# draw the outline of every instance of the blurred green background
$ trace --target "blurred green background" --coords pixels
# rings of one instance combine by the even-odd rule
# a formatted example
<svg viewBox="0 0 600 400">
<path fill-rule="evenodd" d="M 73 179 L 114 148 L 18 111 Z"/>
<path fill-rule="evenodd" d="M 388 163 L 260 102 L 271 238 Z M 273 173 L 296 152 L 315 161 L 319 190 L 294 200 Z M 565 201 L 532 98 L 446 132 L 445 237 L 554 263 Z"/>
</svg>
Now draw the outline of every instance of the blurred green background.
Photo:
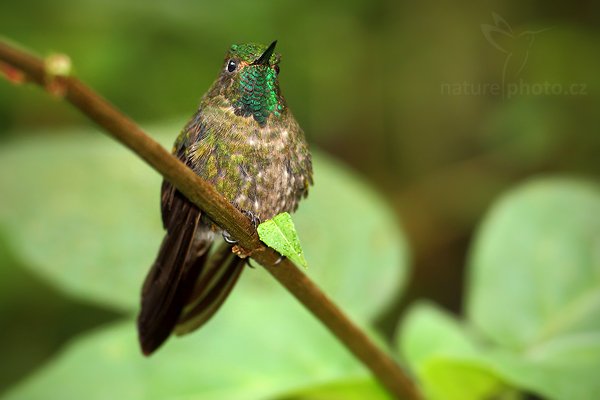
<svg viewBox="0 0 600 400">
<path fill-rule="evenodd" d="M 218 73 L 225 50 L 232 43 L 255 41 L 266 43 L 276 39 L 282 57 L 280 81 L 285 95 L 313 148 L 323 150 L 352 168 L 378 191 L 395 212 L 394 222 L 404 229 L 410 247 L 412 276 L 405 291 L 377 319 L 377 327 L 389 337 L 402 310 L 416 298 L 428 298 L 459 314 L 462 310 L 464 267 L 469 243 L 479 220 L 494 198 L 518 182 L 538 174 L 559 173 L 598 179 L 600 175 L 600 51 L 600 4 L 592 1 L 547 3 L 543 1 L 509 2 L 400 2 L 389 0 L 357 0 L 324 2 L 226 1 L 179 1 L 167 2 L 75 0 L 40 1 L 23 0 L 0 5 L 0 34 L 14 40 L 44 56 L 56 51 L 70 55 L 76 75 L 144 126 L 182 126 Z M 74 334 L 119 317 L 120 313 L 67 299 L 34 276 L 20 269 L 10 290 L 0 293 L 2 342 L 21 344 L 1 348 L 18 352 L 1 365 L 0 389 L 18 381 Z M 85 117 L 71 107 L 33 86 L 18 87 L 0 80 L 0 145 L 5 146 L 24 136 L 49 141 L 47 132 L 68 131 L 92 132 Z M 60 325 L 42 340 L 29 340 L 27 332 L 43 330 L 48 324 Z M 483 91 L 497 84 L 505 93 Z M 23 310 L 34 310 L 35 319 L 23 314 Z M 5 247 L 6 260 L 16 260 Z M 52 315 L 53 321 L 44 320 L 43 315 Z"/>
</svg>

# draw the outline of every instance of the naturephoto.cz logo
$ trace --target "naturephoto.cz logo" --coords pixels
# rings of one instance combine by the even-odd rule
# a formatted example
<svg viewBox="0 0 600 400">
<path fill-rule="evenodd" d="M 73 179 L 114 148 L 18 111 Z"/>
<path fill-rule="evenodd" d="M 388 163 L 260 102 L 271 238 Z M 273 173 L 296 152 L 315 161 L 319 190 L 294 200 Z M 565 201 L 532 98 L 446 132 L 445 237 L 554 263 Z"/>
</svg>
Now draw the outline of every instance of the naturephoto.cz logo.
<svg viewBox="0 0 600 400">
<path fill-rule="evenodd" d="M 494 24 L 481 24 L 481 31 L 486 41 L 504 55 L 501 82 L 487 82 L 483 83 L 466 81 L 458 82 L 446 82 L 441 84 L 441 93 L 445 95 L 500 96 L 504 98 L 509 98 L 517 96 L 538 96 L 547 95 L 554 96 L 563 95 L 574 96 L 587 95 L 587 85 L 583 83 L 573 83 L 567 84 L 547 82 L 528 82 L 519 77 L 527 64 L 531 52 L 537 37 L 553 28 L 547 28 L 536 30 L 527 30 L 516 33 L 509 24 L 497 13 L 492 13 Z"/>
</svg>

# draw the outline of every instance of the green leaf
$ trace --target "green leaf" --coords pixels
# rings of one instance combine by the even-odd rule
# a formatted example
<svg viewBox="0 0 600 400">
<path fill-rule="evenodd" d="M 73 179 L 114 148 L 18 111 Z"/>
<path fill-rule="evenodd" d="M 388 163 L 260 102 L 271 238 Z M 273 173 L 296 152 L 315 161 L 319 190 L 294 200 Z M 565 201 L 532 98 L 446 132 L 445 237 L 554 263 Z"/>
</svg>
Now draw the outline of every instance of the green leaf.
<svg viewBox="0 0 600 400">
<path fill-rule="evenodd" d="M 589 333 L 600 333 L 600 190 L 597 186 L 580 181 L 561 179 L 542 179 L 525 184 L 503 197 L 488 215 L 479 232 L 470 261 L 467 294 L 467 307 L 469 318 L 477 327 L 496 343 L 510 349 L 521 350 L 530 349 L 560 337 Z"/>
<path fill-rule="evenodd" d="M 50 287 L 31 272 L 19 265 L 5 245 L 4 241 L 0 240 L 0 322 L 1 332 L 0 351 L 2 362 L 0 362 L 0 393 L 25 376 L 32 370 L 47 360 L 72 336 L 122 316 L 80 302 L 76 302 Z M 0 231 L 0 237 L 6 233 Z"/>
<path fill-rule="evenodd" d="M 443 312 L 435 306 L 428 303 L 418 303 L 411 307 L 404 320 L 397 338 L 397 347 L 404 356 L 417 375 L 426 394 L 428 399 L 441 400 L 472 400 L 497 398 L 493 396 L 508 396 L 511 391 L 489 366 L 482 352 L 467 334 L 465 328 L 453 317 Z"/>
<path fill-rule="evenodd" d="M 517 353 L 497 349 L 489 354 L 489 365 L 496 373 L 515 386 L 538 394 L 546 399 L 587 400 L 593 398 L 600 392 L 600 383 L 598 379 L 600 372 L 600 334 L 584 334 L 582 335 L 571 335 L 562 339 L 557 339 L 541 347 L 533 348 L 524 353 Z"/>
<path fill-rule="evenodd" d="M 307 268 L 307 264 L 297 232 L 292 219 L 289 213 L 285 212 L 275 216 L 273 219 L 267 220 L 260 224 L 257 228 L 260 239 L 268 246 L 274 249 L 284 256 L 304 267 Z"/>
<path fill-rule="evenodd" d="M 105 329 L 76 341 L 62 354 L 46 367 L 8 393 L 5 399 L 98 399 L 125 398 L 129 400 L 199 398 L 218 399 L 252 399 L 273 398 L 292 391 L 328 382 L 356 378 L 365 379 L 368 372 L 307 312 L 300 309 L 287 293 L 271 298 L 250 298 L 234 291 L 226 306 L 237 313 L 220 313 L 200 330 L 184 337 L 169 340 L 163 348 L 149 358 L 142 356 L 137 341 L 134 321 L 130 321 Z"/>
<path fill-rule="evenodd" d="M 137 310 L 141 283 L 156 254 L 164 232 L 160 223 L 159 196 L 161 177 L 129 151 L 100 133 L 58 135 L 52 131 L 38 137 L 6 144 L 0 150 L 0 187 L 4 188 L 0 201 L 0 225 L 11 233 L 9 245 L 28 267 L 67 293 L 124 310 Z M 373 191 L 345 169 L 323 154 L 313 150 L 315 182 L 307 199 L 303 200 L 294 218 L 299 233 L 304 239 L 304 251 L 314 267 L 310 272 L 311 277 L 347 311 L 356 317 L 367 319 L 374 315 L 394 297 L 404 281 L 408 258 L 406 241 L 397 226 L 393 214 L 386 205 Z M 169 148 L 178 127 L 171 126 L 156 129 L 168 133 L 159 136 L 162 143 Z M 251 280 L 258 272 L 246 274 L 241 280 Z"/>
<path fill-rule="evenodd" d="M 600 383 L 597 378 L 600 372 L 600 188 L 596 185 L 582 181 L 556 178 L 536 180 L 523 185 L 507 195 L 493 208 L 482 227 L 475 245 L 470 264 L 469 284 L 467 288 L 467 308 L 469 317 L 475 326 L 500 348 L 491 354 L 491 362 L 495 369 L 507 379 L 519 386 L 553 399 L 589 399 L 592 393 L 600 393 Z"/>
<path fill-rule="evenodd" d="M 419 367 L 432 356 L 443 355 L 469 355 L 476 356 L 478 351 L 466 336 L 462 325 L 452 316 L 444 312 L 436 306 L 428 302 L 418 302 L 410 308 L 404 318 L 396 340 L 397 347 L 411 365 Z"/>
<path fill-rule="evenodd" d="M 141 161 L 120 146 L 103 137 L 88 135 L 58 135 L 47 131 L 42 137 L 33 137 L 3 145 L 0 151 L 0 187 L 4 188 L 0 200 L 0 224 L 9 235 L 9 245 L 21 262 L 42 278 L 69 294 L 127 311 L 138 308 L 140 285 L 160 243 L 162 232 L 158 204 L 160 178 Z"/>
<path fill-rule="evenodd" d="M 132 320 L 75 341 L 58 359 L 48 364 L 11 391 L 9 397 L 18 399 L 111 398 L 147 399 L 184 398 L 236 399 L 269 398 L 307 391 L 339 382 L 364 382 L 368 373 L 326 329 L 262 269 L 247 269 L 220 312 L 201 330 L 181 338 L 174 338 L 149 359 L 142 357 L 135 339 L 135 326 Z M 23 264 L 66 293 L 133 312 L 138 308 L 139 292 L 144 276 L 158 249 L 162 233 L 158 203 L 160 177 L 129 152 L 99 134 L 59 136 L 50 133 L 35 140 L 11 143 L 0 150 L 0 184 L 8 195 L 0 197 L 0 225 L 12 234 L 9 243 Z M 312 262 L 311 277 L 347 311 L 360 321 L 370 320 L 396 295 L 404 279 L 407 258 L 405 242 L 389 210 L 376 194 L 335 162 L 316 152 L 314 158 L 316 184 L 294 218 L 300 234 L 304 235 L 307 256 Z M 340 205 L 335 196 L 345 199 Z"/>
<path fill-rule="evenodd" d="M 449 358 L 436 358 L 427 361 L 422 372 L 422 379 L 429 384 L 427 388 L 428 399 L 437 400 L 478 400 L 495 399 L 510 400 L 524 398 L 521 394 L 504 384 L 494 372 L 482 364 L 468 360 Z"/>
<path fill-rule="evenodd" d="M 427 307 L 416 307 L 408 316 L 400 333 L 400 348 L 431 397 L 439 399 L 468 398 L 483 399 L 498 390 L 505 396 L 518 396 L 510 387 L 537 394 L 549 399 L 586 400 L 600 392 L 600 301 L 600 190 L 593 184 L 569 179 L 540 179 L 523 185 L 502 198 L 483 223 L 470 262 L 467 306 L 471 329 L 438 311 Z"/>
<path fill-rule="evenodd" d="M 372 379 L 354 379 L 345 381 L 338 381 L 319 386 L 313 387 L 278 397 L 281 400 L 362 400 L 366 399 L 371 400 L 389 400 L 390 396 L 377 382 Z"/>
</svg>

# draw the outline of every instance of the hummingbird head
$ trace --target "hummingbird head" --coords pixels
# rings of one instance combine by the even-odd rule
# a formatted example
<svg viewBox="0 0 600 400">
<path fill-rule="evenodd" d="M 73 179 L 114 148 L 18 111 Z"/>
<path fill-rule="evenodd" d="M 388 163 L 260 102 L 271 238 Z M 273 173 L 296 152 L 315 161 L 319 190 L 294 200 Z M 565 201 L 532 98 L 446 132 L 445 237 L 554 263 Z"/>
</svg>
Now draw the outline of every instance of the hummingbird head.
<svg viewBox="0 0 600 400">
<path fill-rule="evenodd" d="M 226 54 L 221 73 L 210 92 L 208 96 L 223 96 L 228 105 L 233 108 L 236 115 L 252 118 L 260 125 L 264 125 L 272 114 L 279 118 L 286 105 L 280 93 L 278 81 L 280 55 L 274 52 L 277 40 L 266 46 L 252 43 L 232 45 Z"/>
</svg>

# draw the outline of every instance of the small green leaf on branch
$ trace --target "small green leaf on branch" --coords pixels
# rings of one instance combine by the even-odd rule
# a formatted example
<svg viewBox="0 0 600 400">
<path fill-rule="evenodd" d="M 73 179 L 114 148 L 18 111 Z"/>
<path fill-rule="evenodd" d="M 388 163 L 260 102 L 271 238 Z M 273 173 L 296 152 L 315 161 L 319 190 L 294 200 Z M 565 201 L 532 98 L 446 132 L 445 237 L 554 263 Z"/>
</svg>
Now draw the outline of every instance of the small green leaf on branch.
<svg viewBox="0 0 600 400">
<path fill-rule="evenodd" d="M 302 266 L 307 269 L 307 263 L 300 242 L 298 235 L 291 217 L 289 213 L 285 212 L 276 216 L 272 219 L 263 222 L 257 228 L 260 239 L 268 246 L 279 252 L 282 255 Z"/>
</svg>

